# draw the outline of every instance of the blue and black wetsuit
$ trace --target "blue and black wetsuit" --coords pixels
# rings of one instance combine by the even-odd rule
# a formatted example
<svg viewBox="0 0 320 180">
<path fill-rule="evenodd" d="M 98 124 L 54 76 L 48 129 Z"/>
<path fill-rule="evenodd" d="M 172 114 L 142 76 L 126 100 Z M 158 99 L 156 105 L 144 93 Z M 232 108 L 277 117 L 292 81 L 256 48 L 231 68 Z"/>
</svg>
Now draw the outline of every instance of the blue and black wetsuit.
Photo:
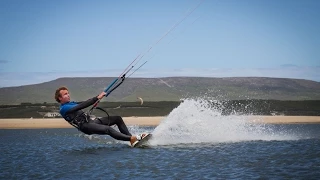
<svg viewBox="0 0 320 180">
<path fill-rule="evenodd" d="M 91 134 L 99 134 L 101 135 L 105 134 L 109 135 L 117 140 L 130 141 L 131 135 L 128 129 L 123 120 L 120 116 L 109 116 L 107 117 L 97 118 L 92 121 L 82 109 L 86 108 L 94 104 L 98 100 L 97 96 L 86 101 L 80 103 L 74 102 L 70 102 L 63 104 L 61 104 L 60 109 L 60 113 L 64 119 L 72 125 L 76 127 L 81 131 L 86 134 L 90 135 Z M 115 125 L 116 124 L 121 132 L 117 131 L 110 126 Z"/>
</svg>

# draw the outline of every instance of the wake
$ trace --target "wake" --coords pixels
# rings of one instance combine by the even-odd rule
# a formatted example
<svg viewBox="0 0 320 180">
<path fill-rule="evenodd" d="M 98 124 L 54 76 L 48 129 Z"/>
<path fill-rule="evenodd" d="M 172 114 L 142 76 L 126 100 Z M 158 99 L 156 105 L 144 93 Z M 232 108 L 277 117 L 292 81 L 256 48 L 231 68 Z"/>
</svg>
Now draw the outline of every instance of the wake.
<svg viewBox="0 0 320 180">
<path fill-rule="evenodd" d="M 236 115 L 224 116 L 221 114 L 223 107 L 219 102 L 205 99 L 186 99 L 176 108 L 156 127 L 152 133 L 154 138 L 150 142 L 151 146 L 164 145 L 180 144 L 203 143 L 218 143 L 262 140 L 266 141 L 277 140 L 293 140 L 298 139 L 293 134 L 285 131 L 277 131 L 265 124 L 259 123 L 254 123 L 245 116 Z"/>
</svg>

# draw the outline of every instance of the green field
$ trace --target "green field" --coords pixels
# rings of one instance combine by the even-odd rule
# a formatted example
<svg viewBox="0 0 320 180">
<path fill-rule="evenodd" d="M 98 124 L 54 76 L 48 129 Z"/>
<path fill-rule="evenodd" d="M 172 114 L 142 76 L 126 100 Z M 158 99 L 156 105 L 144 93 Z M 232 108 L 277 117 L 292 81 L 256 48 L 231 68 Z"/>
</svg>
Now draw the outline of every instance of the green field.
<svg viewBox="0 0 320 180">
<path fill-rule="evenodd" d="M 239 115 L 289 115 L 312 116 L 320 116 L 320 100 L 292 101 L 268 100 L 231 100 L 229 101 L 220 101 L 212 103 L 212 107 L 219 109 L 222 115 L 238 114 Z M 175 108 L 179 106 L 182 102 L 174 101 L 163 101 L 159 102 L 146 102 L 142 105 L 138 102 L 101 102 L 99 106 L 107 111 L 111 115 L 118 115 L 126 117 L 129 116 L 166 116 Z M 48 112 L 59 112 L 59 104 L 55 103 L 51 104 L 47 103 L 43 104 L 24 103 L 19 105 L 0 105 L 0 118 L 44 118 L 44 114 Z M 96 110 L 92 113 L 97 116 L 105 116 L 105 114 L 98 110 Z"/>
</svg>

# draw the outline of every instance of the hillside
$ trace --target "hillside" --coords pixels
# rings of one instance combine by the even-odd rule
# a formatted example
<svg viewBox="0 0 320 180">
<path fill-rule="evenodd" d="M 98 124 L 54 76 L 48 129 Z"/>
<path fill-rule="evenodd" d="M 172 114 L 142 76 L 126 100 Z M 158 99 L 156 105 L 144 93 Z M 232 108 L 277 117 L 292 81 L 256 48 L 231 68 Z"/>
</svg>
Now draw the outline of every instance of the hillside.
<svg viewBox="0 0 320 180">
<path fill-rule="evenodd" d="M 320 100 L 320 82 L 297 79 L 254 77 L 215 78 L 195 77 L 168 77 L 166 78 L 129 78 L 107 98 L 102 101 L 117 101 L 128 102 L 137 101 L 137 97 L 141 97 L 146 101 L 178 101 L 182 98 L 203 97 L 212 97 L 219 100 L 265 99 L 284 100 Z M 61 78 L 51 81 L 39 84 L 15 87 L 10 87 L 0 88 L 0 104 L 19 104 L 24 102 L 37 103 L 41 103 L 45 102 L 50 103 L 54 102 L 54 90 L 60 86 L 68 86 L 73 100 L 85 100 L 96 95 L 104 89 L 115 78 L 111 77 L 92 77 L 90 78 Z"/>
</svg>

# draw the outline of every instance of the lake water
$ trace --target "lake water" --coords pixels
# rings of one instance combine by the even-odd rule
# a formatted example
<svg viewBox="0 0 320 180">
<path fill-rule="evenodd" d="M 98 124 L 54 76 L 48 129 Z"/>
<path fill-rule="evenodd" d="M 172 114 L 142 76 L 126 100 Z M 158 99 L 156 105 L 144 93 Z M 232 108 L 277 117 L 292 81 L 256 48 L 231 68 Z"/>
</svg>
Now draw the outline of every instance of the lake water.
<svg viewBox="0 0 320 180">
<path fill-rule="evenodd" d="M 148 148 L 131 148 L 128 142 L 117 141 L 107 136 L 85 135 L 75 129 L 36 129 L 14 130 L 0 130 L 0 143 L 1 147 L 0 160 L 0 179 L 320 179 L 320 124 L 308 124 L 274 125 L 250 123 L 242 116 L 221 116 L 220 111 L 196 101 L 184 103 L 172 111 L 158 127 L 149 127 L 129 126 L 129 130 L 134 134 L 151 131 L 154 135 Z"/>
</svg>

